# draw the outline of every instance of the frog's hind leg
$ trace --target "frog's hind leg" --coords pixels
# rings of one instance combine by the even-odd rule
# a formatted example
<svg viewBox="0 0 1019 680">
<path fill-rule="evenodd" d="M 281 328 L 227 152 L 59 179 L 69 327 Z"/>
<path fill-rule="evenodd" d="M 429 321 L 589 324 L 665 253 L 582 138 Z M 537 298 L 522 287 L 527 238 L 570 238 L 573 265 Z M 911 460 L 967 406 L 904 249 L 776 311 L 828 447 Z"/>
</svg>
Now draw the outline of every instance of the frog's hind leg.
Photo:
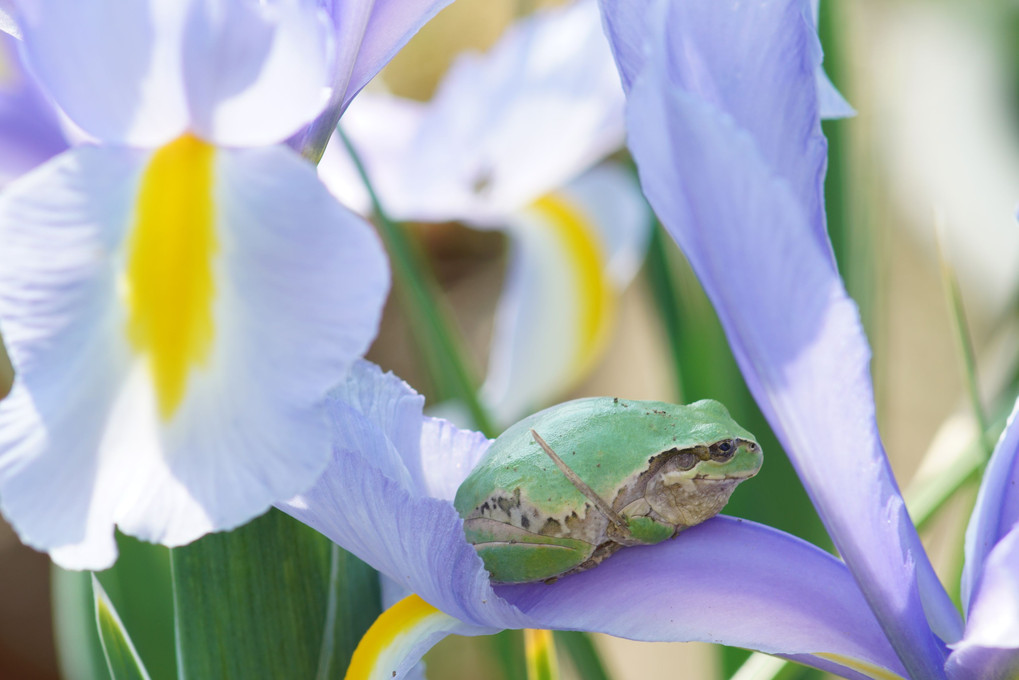
<svg viewBox="0 0 1019 680">
<path fill-rule="evenodd" d="M 603 561 L 625 546 L 622 544 L 612 541 L 608 541 L 598 546 L 585 561 L 561 575 L 564 576 L 582 572 L 597 566 Z"/>
<path fill-rule="evenodd" d="M 465 533 L 490 573 L 494 583 L 522 583 L 552 579 L 589 559 L 596 546 L 582 540 L 536 534 L 515 526 L 487 518 L 471 518 L 464 522 Z"/>
</svg>

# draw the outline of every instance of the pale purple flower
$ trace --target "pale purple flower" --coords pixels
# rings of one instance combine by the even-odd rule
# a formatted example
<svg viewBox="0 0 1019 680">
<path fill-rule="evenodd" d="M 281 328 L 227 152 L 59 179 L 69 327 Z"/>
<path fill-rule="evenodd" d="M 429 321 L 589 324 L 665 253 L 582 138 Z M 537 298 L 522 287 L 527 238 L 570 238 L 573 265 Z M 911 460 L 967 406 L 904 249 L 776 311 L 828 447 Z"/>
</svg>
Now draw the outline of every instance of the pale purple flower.
<svg viewBox="0 0 1019 680">
<path fill-rule="evenodd" d="M 370 225 L 338 203 L 318 180 L 314 166 L 295 152 L 335 117 L 415 30 L 449 0 L 26 0 L 3 4 L 2 19 L 16 18 L 22 58 L 77 143 L 6 186 L 0 196 L 0 328 L 16 373 L 11 394 L 0 403 L 0 507 L 23 541 L 70 568 L 104 569 L 115 560 L 114 526 L 128 534 L 168 545 L 185 544 L 210 531 L 235 527 L 307 487 L 321 474 L 330 456 L 324 397 L 373 340 L 389 282 L 388 261 Z M 13 117 L 0 117 L 0 126 L 16 125 Z M 18 131 L 0 127 L 1 140 Z"/>
</svg>

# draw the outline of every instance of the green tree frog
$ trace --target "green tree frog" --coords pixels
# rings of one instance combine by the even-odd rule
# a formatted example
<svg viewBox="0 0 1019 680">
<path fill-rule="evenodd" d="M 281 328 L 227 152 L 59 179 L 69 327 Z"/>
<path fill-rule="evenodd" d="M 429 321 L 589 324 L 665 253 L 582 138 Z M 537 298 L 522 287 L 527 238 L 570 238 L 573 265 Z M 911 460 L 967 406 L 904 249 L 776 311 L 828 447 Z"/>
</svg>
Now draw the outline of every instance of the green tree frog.
<svg viewBox="0 0 1019 680">
<path fill-rule="evenodd" d="M 722 404 L 708 399 L 687 405 L 599 397 L 575 400 L 554 406 L 516 423 L 498 437 L 459 488 L 453 503 L 464 521 L 467 540 L 474 545 L 495 583 L 552 582 L 559 577 L 590 569 L 623 547 L 659 543 L 719 513 L 738 484 L 756 474 L 762 463 L 762 451 L 754 437 L 735 422 Z"/>
</svg>

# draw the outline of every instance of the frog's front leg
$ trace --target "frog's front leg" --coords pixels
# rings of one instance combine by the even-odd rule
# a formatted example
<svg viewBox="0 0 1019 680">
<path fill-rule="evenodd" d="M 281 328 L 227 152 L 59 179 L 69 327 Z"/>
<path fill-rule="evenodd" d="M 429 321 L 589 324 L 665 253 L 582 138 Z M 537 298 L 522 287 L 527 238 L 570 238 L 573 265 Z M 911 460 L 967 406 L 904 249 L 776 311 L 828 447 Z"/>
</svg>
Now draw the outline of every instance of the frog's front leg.
<svg viewBox="0 0 1019 680">
<path fill-rule="evenodd" d="M 550 579 L 572 570 L 587 561 L 595 550 L 595 546 L 583 540 L 537 534 L 512 525 L 485 517 L 475 517 L 464 521 L 464 528 L 468 542 L 473 544 L 495 583 L 520 583 Z"/>
<path fill-rule="evenodd" d="M 674 537 L 678 530 L 676 525 L 660 521 L 648 516 L 652 511 L 651 505 L 642 497 L 621 509 L 619 513 L 626 526 L 625 531 L 620 531 L 613 523 L 608 526 L 607 535 L 615 542 L 625 546 L 640 545 L 652 545 Z"/>
</svg>

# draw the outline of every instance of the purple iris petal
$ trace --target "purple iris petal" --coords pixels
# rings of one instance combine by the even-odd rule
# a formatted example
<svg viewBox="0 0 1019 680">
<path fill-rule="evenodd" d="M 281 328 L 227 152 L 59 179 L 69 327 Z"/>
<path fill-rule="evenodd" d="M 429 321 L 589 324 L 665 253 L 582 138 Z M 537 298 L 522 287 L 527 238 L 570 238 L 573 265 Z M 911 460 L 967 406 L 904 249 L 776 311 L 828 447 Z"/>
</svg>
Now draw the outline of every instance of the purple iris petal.
<svg viewBox="0 0 1019 680">
<path fill-rule="evenodd" d="M 453 0 L 313 0 L 330 15 L 336 34 L 336 76 L 333 83 L 333 92 L 324 114 L 293 136 L 289 142 L 295 149 L 324 148 L 335 128 L 338 117 L 356 95 L 407 42 L 417 31 Z"/>
<path fill-rule="evenodd" d="M 962 594 L 964 607 L 968 610 L 971 595 L 978 586 L 987 555 L 995 546 L 1019 521 L 1019 445 L 1019 401 L 1017 401 L 1006 427 L 986 468 L 977 500 L 966 534 L 965 563 L 962 579 Z"/>
<path fill-rule="evenodd" d="M 314 487 L 278 507 L 326 535 L 398 583 L 439 608 L 465 622 L 491 629 L 526 626 L 526 621 L 518 612 L 494 595 L 479 557 L 464 539 L 462 521 L 449 501 L 430 497 L 425 491 L 421 469 L 420 442 L 425 421 L 421 411 L 424 400 L 402 381 L 366 362 L 359 362 L 329 401 L 328 410 L 333 431 L 334 454 L 332 463 Z M 488 447 L 486 438 L 476 440 L 478 447 Z M 435 434 L 430 426 L 425 434 L 431 441 Z"/>
<path fill-rule="evenodd" d="M 869 371 L 869 351 L 855 308 L 838 278 L 824 234 L 818 171 L 819 125 L 813 74 L 820 56 L 811 24 L 803 17 L 801 1 L 723 3 L 693 0 L 682 3 L 659 3 L 651 17 L 647 57 L 628 96 L 630 147 L 637 161 L 645 194 L 692 264 L 720 316 L 748 384 L 791 457 L 821 517 L 910 673 L 916 677 L 943 678 L 944 644 L 930 631 L 933 624 L 946 639 L 959 637 L 959 620 L 932 570 L 904 506 L 877 433 Z M 788 63 L 786 72 L 774 65 L 761 70 L 754 60 Z M 733 62 L 728 56 L 733 47 L 746 62 Z M 771 78 L 769 83 L 747 82 L 749 78 Z"/>
<path fill-rule="evenodd" d="M 951 680 L 1013 680 L 1019 676 L 1019 526 L 1015 526 L 987 554 L 981 565 L 981 578 L 977 582 L 968 606 L 968 617 L 965 634 L 962 640 L 955 644 L 946 666 Z"/>
<path fill-rule="evenodd" d="M 8 35 L 0 33 L 0 60 L 11 73 L 7 83 L 0 91 L 0 186 L 6 184 L 67 148 L 67 142 L 61 129 L 54 108 L 39 90 L 32 77 L 24 70 L 17 48 L 17 40 Z"/>
<path fill-rule="evenodd" d="M 638 640 L 697 640 L 737 646 L 785 655 L 823 651 L 863 660 L 903 675 L 903 668 L 845 565 L 812 545 L 771 528 L 738 519 L 720 516 L 684 532 L 677 539 L 653 546 L 625 548 L 594 569 L 558 580 L 553 586 L 542 583 L 497 587 L 496 592 L 545 627 L 597 631 Z M 811 658 L 803 661 L 814 666 L 818 660 Z"/>
</svg>

